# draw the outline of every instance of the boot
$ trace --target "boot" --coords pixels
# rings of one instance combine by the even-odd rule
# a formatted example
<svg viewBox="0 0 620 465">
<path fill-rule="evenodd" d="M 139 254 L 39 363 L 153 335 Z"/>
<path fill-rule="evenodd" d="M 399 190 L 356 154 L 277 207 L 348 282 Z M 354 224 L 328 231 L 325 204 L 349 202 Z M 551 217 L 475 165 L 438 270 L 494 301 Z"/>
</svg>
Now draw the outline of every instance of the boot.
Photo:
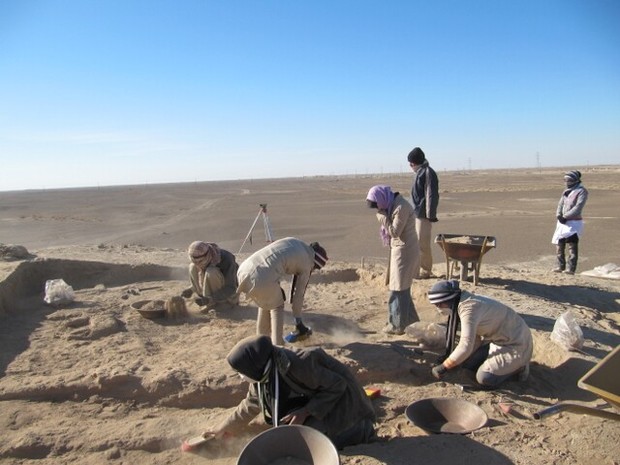
<svg viewBox="0 0 620 465">
<path fill-rule="evenodd" d="M 557 260 L 557 264 L 556 268 L 553 269 L 554 272 L 562 272 L 564 271 L 566 266 L 565 253 L 565 245 L 567 245 L 563 242 L 561 242 L 557 244 L 556 255 Z"/>
<path fill-rule="evenodd" d="M 568 243 L 568 267 L 565 273 L 571 274 L 575 274 L 578 258 L 578 242 Z"/>
<path fill-rule="evenodd" d="M 296 330 L 288 334 L 285 338 L 286 341 L 290 343 L 300 341 L 307 338 L 312 334 L 312 329 L 306 326 L 301 322 L 296 325 Z"/>
</svg>

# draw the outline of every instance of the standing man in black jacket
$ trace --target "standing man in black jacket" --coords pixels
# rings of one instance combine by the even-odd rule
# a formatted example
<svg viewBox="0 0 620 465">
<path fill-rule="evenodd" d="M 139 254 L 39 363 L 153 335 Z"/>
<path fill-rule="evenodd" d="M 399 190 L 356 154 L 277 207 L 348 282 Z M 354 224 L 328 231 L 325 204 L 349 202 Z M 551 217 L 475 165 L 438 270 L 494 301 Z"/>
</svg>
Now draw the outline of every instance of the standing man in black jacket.
<svg viewBox="0 0 620 465">
<path fill-rule="evenodd" d="M 432 223 L 438 221 L 437 216 L 437 209 L 439 201 L 439 187 L 438 178 L 435 172 L 430 166 L 421 148 L 415 147 L 408 155 L 408 161 L 415 175 L 411 193 L 413 205 L 416 217 L 416 230 L 418 237 L 420 252 L 420 266 L 419 279 L 427 279 L 433 277 L 432 270 L 433 262 L 431 248 L 431 237 Z"/>
</svg>

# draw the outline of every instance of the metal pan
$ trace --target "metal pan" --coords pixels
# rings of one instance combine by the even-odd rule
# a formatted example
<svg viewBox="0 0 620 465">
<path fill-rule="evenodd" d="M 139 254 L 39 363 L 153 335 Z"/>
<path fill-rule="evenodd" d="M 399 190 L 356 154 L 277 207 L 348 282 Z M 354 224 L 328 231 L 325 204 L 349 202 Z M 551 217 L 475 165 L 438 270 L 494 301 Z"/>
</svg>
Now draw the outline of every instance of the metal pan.
<svg viewBox="0 0 620 465">
<path fill-rule="evenodd" d="M 474 404 L 463 399 L 449 398 L 430 398 L 417 401 L 408 406 L 405 412 L 408 419 L 415 425 L 429 432 L 438 433 L 466 434 L 476 430 L 484 426 L 488 420 L 487 414 L 481 408 Z"/>
</svg>

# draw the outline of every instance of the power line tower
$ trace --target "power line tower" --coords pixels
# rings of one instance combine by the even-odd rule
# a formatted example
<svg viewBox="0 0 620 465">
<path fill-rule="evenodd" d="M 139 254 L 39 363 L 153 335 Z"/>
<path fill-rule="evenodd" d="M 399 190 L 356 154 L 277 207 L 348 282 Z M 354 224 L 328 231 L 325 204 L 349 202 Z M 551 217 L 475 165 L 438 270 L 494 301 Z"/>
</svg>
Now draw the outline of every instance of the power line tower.
<svg viewBox="0 0 620 465">
<path fill-rule="evenodd" d="M 251 226 L 249 231 L 244 240 L 238 252 L 236 253 L 241 253 L 244 246 L 248 241 L 252 244 L 252 234 L 255 227 L 261 217 L 262 217 L 266 242 L 273 242 L 273 234 L 269 218 L 267 212 L 267 204 L 260 204 L 260 208 L 258 213 L 254 221 Z"/>
</svg>

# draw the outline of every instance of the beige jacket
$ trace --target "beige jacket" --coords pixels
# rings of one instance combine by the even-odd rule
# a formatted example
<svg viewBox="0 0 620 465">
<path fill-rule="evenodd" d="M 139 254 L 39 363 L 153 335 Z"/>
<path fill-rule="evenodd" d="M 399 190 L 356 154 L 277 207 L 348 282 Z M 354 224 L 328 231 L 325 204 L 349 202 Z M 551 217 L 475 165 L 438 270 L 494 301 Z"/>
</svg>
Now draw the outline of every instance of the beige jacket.
<svg viewBox="0 0 620 465">
<path fill-rule="evenodd" d="M 458 309 L 461 325 L 460 342 L 445 362 L 446 366 L 454 367 L 462 363 L 483 343 L 492 343 L 499 347 L 510 348 L 511 357 L 530 361 L 533 349 L 533 341 L 530 329 L 520 315 L 511 308 L 500 302 L 484 296 L 476 295 L 463 291 Z"/>
<path fill-rule="evenodd" d="M 400 194 L 395 197 L 393 211 L 389 218 L 385 214 L 377 213 L 377 219 L 388 232 L 391 238 L 390 242 L 389 291 L 402 291 L 410 288 L 419 271 L 419 248 L 418 239 L 415 227 L 415 215 L 413 206 Z"/>
<path fill-rule="evenodd" d="M 291 301 L 292 311 L 295 317 L 301 316 L 302 307 L 306 289 L 314 266 L 314 250 L 306 243 L 296 238 L 288 237 L 276 241 L 257 251 L 240 264 L 237 274 L 239 283 L 238 292 L 243 292 L 261 308 L 269 310 L 274 309 L 284 304 L 284 298 L 280 283 L 291 275 L 295 276 L 295 288 L 291 290 Z"/>
</svg>

